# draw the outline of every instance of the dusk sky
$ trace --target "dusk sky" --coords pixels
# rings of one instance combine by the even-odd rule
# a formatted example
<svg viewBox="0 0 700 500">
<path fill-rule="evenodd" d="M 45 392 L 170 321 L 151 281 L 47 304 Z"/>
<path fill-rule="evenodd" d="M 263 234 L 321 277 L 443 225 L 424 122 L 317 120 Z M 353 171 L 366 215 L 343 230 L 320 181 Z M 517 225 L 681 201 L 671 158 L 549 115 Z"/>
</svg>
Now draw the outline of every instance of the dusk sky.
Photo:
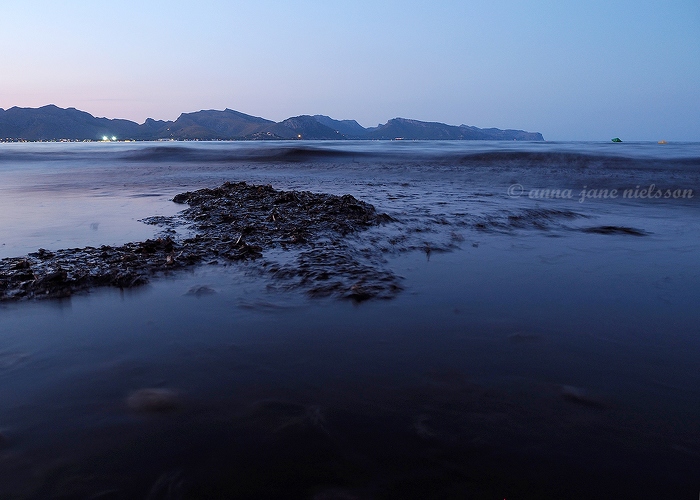
<svg viewBox="0 0 700 500">
<path fill-rule="evenodd" d="M 606 140 L 618 136 L 626 140 L 700 140 L 700 4 L 699 0 L 590 2 L 451 1 L 431 2 L 359 0 L 348 2 L 139 1 L 106 2 L 6 0 L 0 15 L 0 108 L 41 106 L 49 103 L 88 111 L 94 115 L 143 121 L 148 117 L 173 120 L 182 112 L 229 108 L 278 121 L 298 114 L 325 114 L 338 119 L 356 118 L 363 126 L 374 126 L 397 116 L 446 123 L 540 131 L 547 140 Z"/>
</svg>

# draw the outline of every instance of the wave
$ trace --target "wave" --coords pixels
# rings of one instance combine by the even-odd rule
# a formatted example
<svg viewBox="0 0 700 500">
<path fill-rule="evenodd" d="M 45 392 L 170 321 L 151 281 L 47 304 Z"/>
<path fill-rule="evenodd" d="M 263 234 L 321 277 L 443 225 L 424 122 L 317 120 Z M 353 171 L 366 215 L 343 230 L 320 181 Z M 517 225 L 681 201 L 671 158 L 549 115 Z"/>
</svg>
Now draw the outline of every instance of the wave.
<svg viewBox="0 0 700 500">
<path fill-rule="evenodd" d="M 521 151 L 491 151 L 462 155 L 457 158 L 459 164 L 466 165 L 528 166 L 544 167 L 555 166 L 574 168 L 603 167 L 623 168 L 627 167 L 631 168 L 660 167 L 675 165 L 681 167 L 700 167 L 700 157 L 661 158 L 653 157 L 624 156 L 616 154 L 606 155 L 555 151 L 549 152 Z"/>
<path fill-rule="evenodd" d="M 267 147 L 263 146 L 256 147 L 209 148 L 205 147 L 200 148 L 188 146 L 153 146 L 131 151 L 124 155 L 123 159 L 130 161 L 165 161 L 188 162 L 245 162 L 310 161 L 326 159 L 368 156 L 365 152 L 323 147 L 301 146 L 281 146 Z"/>
<path fill-rule="evenodd" d="M 695 144 L 680 144 L 676 146 L 661 146 L 649 144 L 627 144 L 623 147 L 598 143 L 527 143 L 467 141 L 332 141 L 310 144 L 291 141 L 287 143 L 273 142 L 205 142 L 157 143 L 61 145 L 30 144 L 19 147 L 0 148 L 0 164 L 9 165 L 27 162 L 68 161 L 91 163 L 105 161 L 158 163 L 162 162 L 185 163 L 323 163 L 372 162 L 409 164 L 497 168 L 520 167 L 548 167 L 573 169 L 596 168 L 634 168 L 700 170 L 700 146 Z"/>
<path fill-rule="evenodd" d="M 665 157 L 661 156 L 645 156 L 636 151 L 626 155 L 620 153 L 602 154 L 598 152 L 548 151 L 520 149 L 499 149 L 468 151 L 469 145 L 439 144 L 437 148 L 435 143 L 411 143 L 398 145 L 389 142 L 380 144 L 361 144 L 353 143 L 346 146 L 335 142 L 332 146 L 322 145 L 271 145 L 263 143 L 219 147 L 210 145 L 196 146 L 184 145 L 151 146 L 130 151 L 121 158 L 128 161 L 145 161 L 196 162 L 200 163 L 219 162 L 320 162 L 332 160 L 347 160 L 412 162 L 476 166 L 562 167 L 571 168 L 605 167 L 618 168 L 660 168 L 672 166 L 683 168 L 700 168 L 700 156 Z"/>
</svg>

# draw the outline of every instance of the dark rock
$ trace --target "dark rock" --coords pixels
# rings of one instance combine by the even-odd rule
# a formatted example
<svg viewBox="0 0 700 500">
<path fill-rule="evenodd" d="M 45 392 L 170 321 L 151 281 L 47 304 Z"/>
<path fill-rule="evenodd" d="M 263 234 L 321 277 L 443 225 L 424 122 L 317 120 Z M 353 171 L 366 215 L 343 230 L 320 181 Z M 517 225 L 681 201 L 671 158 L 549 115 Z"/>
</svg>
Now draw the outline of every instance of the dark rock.
<svg viewBox="0 0 700 500">
<path fill-rule="evenodd" d="M 277 268 L 273 275 L 275 279 L 294 282 L 293 286 L 305 287 L 313 297 L 333 295 L 360 302 L 376 297 L 391 298 L 401 289 L 399 277 L 381 268 L 379 260 L 367 263 L 367 256 L 353 250 L 346 239 L 350 235 L 394 219 L 385 214 L 378 214 L 373 206 L 349 195 L 339 196 L 301 191 L 278 191 L 267 185 L 251 185 L 241 182 L 175 195 L 174 202 L 190 205 L 177 216 L 146 219 L 149 223 L 170 228 L 185 224 L 196 234 L 181 241 L 170 235 L 115 247 L 72 249 L 51 252 L 41 249 L 24 259 L 0 259 L 0 300 L 64 297 L 76 292 L 98 286 L 133 287 L 145 284 L 154 274 L 220 259 L 231 261 L 257 261 L 268 249 L 292 245 L 301 249 L 296 267 Z"/>
<path fill-rule="evenodd" d="M 30 269 L 31 265 L 30 264 L 27 260 L 23 259 L 14 264 L 11 268 L 11 269 L 16 270 L 26 269 Z"/>
<path fill-rule="evenodd" d="M 645 231 L 629 227 L 619 226 L 597 226 L 595 227 L 590 227 L 581 229 L 582 232 L 595 234 L 612 235 L 622 235 L 641 236 L 645 236 L 649 234 Z"/>
<path fill-rule="evenodd" d="M 206 285 L 200 285 L 198 286 L 194 286 L 190 288 L 186 295 L 190 295 L 200 297 L 208 295 L 212 295 L 218 293 L 214 289 Z"/>
</svg>

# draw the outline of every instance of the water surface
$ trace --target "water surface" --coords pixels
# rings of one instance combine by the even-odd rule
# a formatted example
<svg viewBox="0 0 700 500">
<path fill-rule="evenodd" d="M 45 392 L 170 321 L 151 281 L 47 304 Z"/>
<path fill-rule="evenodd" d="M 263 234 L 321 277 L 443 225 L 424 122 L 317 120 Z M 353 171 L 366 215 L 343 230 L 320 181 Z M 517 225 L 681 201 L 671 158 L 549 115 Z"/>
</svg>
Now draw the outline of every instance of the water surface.
<svg viewBox="0 0 700 500">
<path fill-rule="evenodd" d="M 368 498 L 546 498 L 693 497 L 700 488 L 700 312 L 700 231 L 698 198 L 577 198 L 582 189 L 700 189 L 700 146 L 696 144 L 497 143 L 404 142 L 254 143 L 0 144 L 1 257 L 16 256 L 38 249 L 124 243 L 153 236 L 159 229 L 137 222 L 145 216 L 174 214 L 180 207 L 169 201 L 175 193 L 216 185 L 225 180 L 271 184 L 275 187 L 355 195 L 399 220 L 355 236 L 357 245 L 372 241 L 385 246 L 385 266 L 403 277 L 404 291 L 394 300 L 361 303 L 308 298 L 302 290 L 289 290 L 259 272 L 254 263 L 197 267 L 132 290 L 103 289 L 62 301 L 1 304 L 0 315 L 0 496 L 47 498 L 215 498 L 219 497 Z M 178 394 L 177 411 L 152 414 L 129 409 L 127 396 L 141 388 L 166 388 Z M 573 190 L 572 198 L 529 197 L 537 189 Z M 623 231 L 585 232 L 593 228 L 634 228 L 640 235 Z"/>
</svg>

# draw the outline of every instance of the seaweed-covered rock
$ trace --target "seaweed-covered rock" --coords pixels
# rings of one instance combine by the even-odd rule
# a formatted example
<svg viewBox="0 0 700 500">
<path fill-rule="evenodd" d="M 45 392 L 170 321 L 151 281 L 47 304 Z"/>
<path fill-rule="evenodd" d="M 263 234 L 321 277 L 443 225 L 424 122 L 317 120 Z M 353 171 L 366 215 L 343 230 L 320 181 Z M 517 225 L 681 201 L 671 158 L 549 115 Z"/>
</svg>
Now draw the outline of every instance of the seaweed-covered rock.
<svg viewBox="0 0 700 500">
<path fill-rule="evenodd" d="M 311 295 L 335 295 L 359 301 L 375 297 L 391 297 L 401 288 L 397 276 L 381 268 L 380 261 L 354 251 L 346 238 L 351 234 L 393 219 L 385 214 L 379 214 L 372 205 L 348 195 L 340 196 L 299 191 L 280 191 L 266 185 L 251 185 L 244 182 L 227 183 L 216 188 L 178 194 L 172 201 L 190 206 L 174 217 L 152 217 L 143 222 L 171 229 L 171 233 L 161 237 L 114 247 L 108 246 L 60 250 L 52 252 L 42 249 L 25 257 L 0 260 L 0 300 L 11 300 L 66 297 L 76 292 L 98 286 L 134 287 L 146 283 L 152 275 L 212 260 L 238 261 L 259 259 L 270 247 L 301 249 L 297 268 L 270 266 L 273 278 L 289 280 L 308 290 Z M 172 228 L 186 224 L 194 234 L 184 239 L 178 239 Z"/>
</svg>

